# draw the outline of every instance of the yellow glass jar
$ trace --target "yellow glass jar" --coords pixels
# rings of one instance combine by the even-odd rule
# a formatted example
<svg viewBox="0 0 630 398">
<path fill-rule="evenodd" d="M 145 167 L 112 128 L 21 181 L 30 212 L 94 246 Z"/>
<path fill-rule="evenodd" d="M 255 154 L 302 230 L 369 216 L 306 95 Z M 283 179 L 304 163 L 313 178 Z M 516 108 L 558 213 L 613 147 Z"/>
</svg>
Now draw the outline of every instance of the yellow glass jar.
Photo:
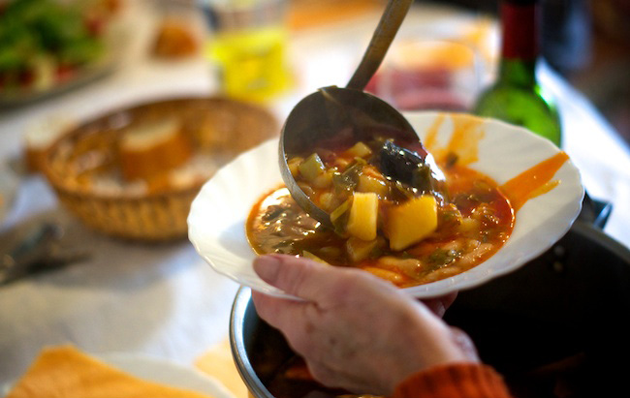
<svg viewBox="0 0 630 398">
<path fill-rule="evenodd" d="M 287 43 L 287 33 L 285 16 L 286 0 L 262 0 L 217 2 L 212 0 L 207 3 L 206 12 L 212 31 L 207 43 L 207 54 L 217 71 L 217 78 L 223 93 L 230 97 L 247 100 L 264 101 L 286 90 L 291 84 L 290 74 L 286 63 Z"/>
</svg>

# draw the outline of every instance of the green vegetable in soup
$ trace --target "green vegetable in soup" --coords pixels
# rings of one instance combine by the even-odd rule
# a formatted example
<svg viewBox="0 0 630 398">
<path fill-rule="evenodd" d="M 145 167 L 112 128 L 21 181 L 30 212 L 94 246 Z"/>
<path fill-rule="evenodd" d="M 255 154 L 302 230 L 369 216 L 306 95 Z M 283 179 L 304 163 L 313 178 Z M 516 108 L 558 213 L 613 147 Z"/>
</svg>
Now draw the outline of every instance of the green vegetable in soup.
<svg viewBox="0 0 630 398">
<path fill-rule="evenodd" d="M 320 157 L 315 153 L 313 153 L 303 162 L 299 166 L 299 171 L 306 181 L 312 181 L 322 174 L 323 174 L 326 168 Z"/>
</svg>

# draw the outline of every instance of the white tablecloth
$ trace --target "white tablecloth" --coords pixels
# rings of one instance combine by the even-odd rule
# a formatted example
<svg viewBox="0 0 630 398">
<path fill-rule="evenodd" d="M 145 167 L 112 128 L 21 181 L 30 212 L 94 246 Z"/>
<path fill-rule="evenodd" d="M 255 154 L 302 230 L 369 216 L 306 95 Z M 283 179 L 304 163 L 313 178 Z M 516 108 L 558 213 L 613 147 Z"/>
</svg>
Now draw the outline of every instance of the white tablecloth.
<svg viewBox="0 0 630 398">
<path fill-rule="evenodd" d="M 55 219 L 65 226 L 77 243 L 90 249 L 92 258 L 59 271 L 20 281 L 0 288 L 0 383 L 11 380 L 21 374 L 43 346 L 71 342 L 90 353 L 121 351 L 156 355 L 189 365 L 207 349 L 227 336 L 229 312 L 237 284 L 213 272 L 198 256 L 190 244 L 185 241 L 168 245 L 143 245 L 121 242 L 88 230 L 59 206 L 53 193 L 42 178 L 34 176 L 23 180 L 16 201 L 1 229 L 27 221 Z M 162 62 L 151 59 L 146 50 L 155 20 L 141 2 L 130 2 L 136 16 L 129 50 L 114 74 L 90 85 L 44 102 L 15 110 L 0 112 L 0 160 L 4 161 L 21 155 L 22 134 L 30 124 L 55 113 L 81 120 L 119 106 L 146 99 L 183 94 L 211 94 L 217 87 L 207 63 L 202 57 L 182 62 Z M 565 148 L 582 173 L 586 188 L 593 197 L 610 201 L 615 205 L 605 232 L 630 247 L 630 152 L 602 117 L 583 96 L 543 66 L 540 71 L 541 81 L 559 101 L 565 133 Z M 348 23 L 298 32 L 291 39 L 291 57 L 298 82 L 295 90 L 270 105 L 282 119 L 298 99 L 319 87 L 334 84 L 345 85 L 376 24 L 377 14 Z M 449 29 L 453 24 L 451 9 L 415 8 L 402 29 Z M 463 22 L 472 16 L 458 15 Z"/>
</svg>

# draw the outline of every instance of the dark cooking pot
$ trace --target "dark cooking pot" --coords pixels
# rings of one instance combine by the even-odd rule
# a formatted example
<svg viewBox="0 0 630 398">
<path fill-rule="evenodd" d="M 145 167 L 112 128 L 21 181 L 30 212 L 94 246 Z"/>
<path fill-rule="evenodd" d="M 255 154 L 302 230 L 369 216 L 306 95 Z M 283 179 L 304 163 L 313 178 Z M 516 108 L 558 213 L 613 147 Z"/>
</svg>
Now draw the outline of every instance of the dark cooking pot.
<svg viewBox="0 0 630 398">
<path fill-rule="evenodd" d="M 516 397 L 580 397 L 627 396 L 629 389 L 625 380 L 630 356 L 630 330 L 627 319 L 630 315 L 630 251 L 590 224 L 578 221 L 553 248 L 517 271 L 470 290 L 462 291 L 445 316 L 447 322 L 466 331 L 477 345 L 481 358 L 504 375 Z M 258 318 L 251 300 L 251 290 L 242 287 L 235 300 L 230 323 L 230 336 L 233 353 L 240 373 L 252 394 L 258 398 L 273 398 L 270 388 L 279 397 L 278 385 L 271 385 L 275 375 L 294 356 L 282 335 Z M 279 388 L 290 390 L 290 397 L 302 397 L 315 390 L 319 396 L 327 391 L 309 382 L 299 381 Z"/>
</svg>

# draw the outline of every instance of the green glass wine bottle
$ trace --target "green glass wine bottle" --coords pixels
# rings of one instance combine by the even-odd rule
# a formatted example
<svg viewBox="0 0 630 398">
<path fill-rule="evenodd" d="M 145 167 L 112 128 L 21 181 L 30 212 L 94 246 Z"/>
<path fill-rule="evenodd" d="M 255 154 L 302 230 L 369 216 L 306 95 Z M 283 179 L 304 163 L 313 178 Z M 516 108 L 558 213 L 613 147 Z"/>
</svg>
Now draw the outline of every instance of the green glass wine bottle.
<svg viewBox="0 0 630 398">
<path fill-rule="evenodd" d="M 560 147 L 562 138 L 560 119 L 556 108 L 549 96 L 544 93 L 536 78 L 536 68 L 539 55 L 539 0 L 504 0 L 501 4 L 501 19 L 502 39 L 500 64 L 496 82 L 480 95 L 473 110 L 477 115 L 495 118 L 524 127 L 539 135 L 548 139 Z"/>
</svg>

